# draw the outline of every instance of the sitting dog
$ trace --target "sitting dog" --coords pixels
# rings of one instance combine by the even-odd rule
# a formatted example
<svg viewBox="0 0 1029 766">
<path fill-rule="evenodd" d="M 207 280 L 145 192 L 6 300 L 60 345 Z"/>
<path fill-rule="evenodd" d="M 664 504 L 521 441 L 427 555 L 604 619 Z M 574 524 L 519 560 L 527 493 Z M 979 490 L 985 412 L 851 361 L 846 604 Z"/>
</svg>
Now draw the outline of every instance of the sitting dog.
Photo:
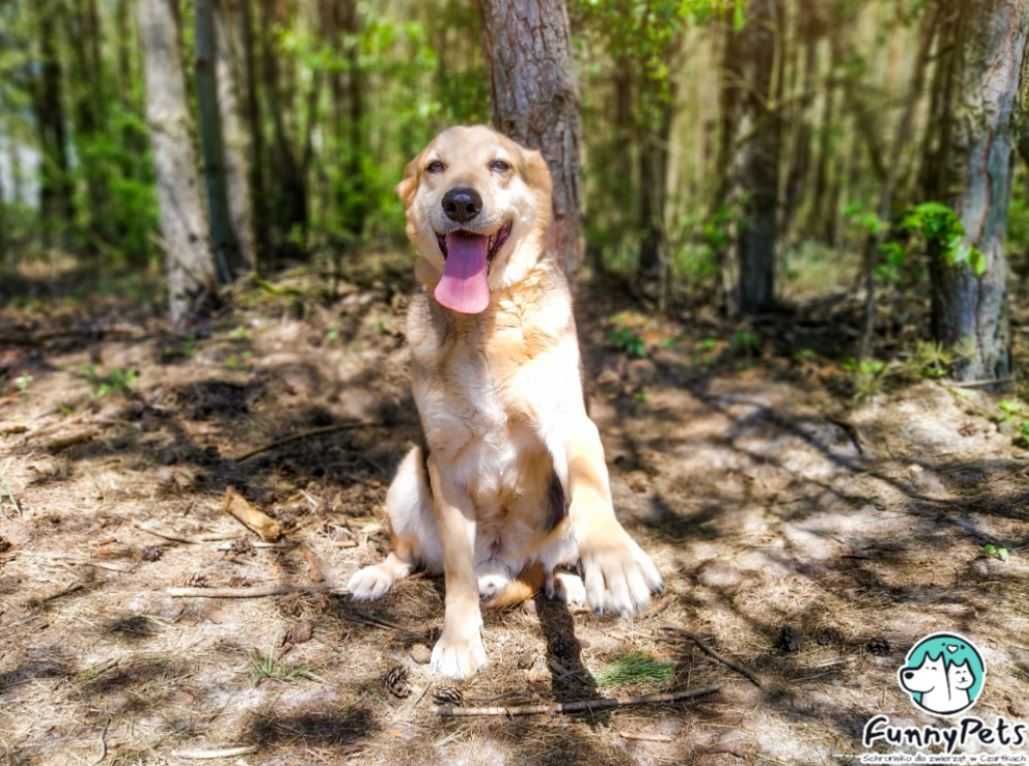
<svg viewBox="0 0 1029 766">
<path fill-rule="evenodd" d="M 432 653 L 431 670 L 451 678 L 468 678 L 488 662 L 481 635 L 480 595 L 498 607 L 524 600 L 540 587 L 573 603 L 584 600 L 596 611 L 628 616 L 645 608 L 662 583 L 657 568 L 615 517 L 604 454 L 598 430 L 586 412 L 570 289 L 546 243 L 551 216 L 551 178 L 544 158 L 484 126 L 450 128 L 441 133 L 409 164 L 397 190 L 406 210 L 406 231 L 416 251 L 415 274 L 423 289 L 411 300 L 406 335 L 412 352 L 413 391 L 426 444 L 412 449 L 403 460 L 385 498 L 392 551 L 382 563 L 356 571 L 347 585 L 354 599 L 377 599 L 417 566 L 445 575 L 445 615 L 443 632 Z M 580 564 L 583 577 L 555 570 L 559 566 Z"/>
</svg>

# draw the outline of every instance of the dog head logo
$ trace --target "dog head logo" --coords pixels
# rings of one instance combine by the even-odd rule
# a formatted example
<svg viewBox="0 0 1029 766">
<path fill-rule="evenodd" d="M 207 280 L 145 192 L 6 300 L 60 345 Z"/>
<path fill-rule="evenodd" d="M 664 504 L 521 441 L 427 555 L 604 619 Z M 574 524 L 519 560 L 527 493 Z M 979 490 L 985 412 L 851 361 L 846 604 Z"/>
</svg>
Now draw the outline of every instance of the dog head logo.
<svg viewBox="0 0 1029 766">
<path fill-rule="evenodd" d="M 951 716 L 971 708 L 982 693 L 986 676 L 986 664 L 977 648 L 967 639 L 959 635 L 950 633 L 937 633 L 926 636 L 914 645 L 907 655 L 905 663 L 898 671 L 898 678 L 901 688 L 918 708 L 938 716 Z"/>
</svg>

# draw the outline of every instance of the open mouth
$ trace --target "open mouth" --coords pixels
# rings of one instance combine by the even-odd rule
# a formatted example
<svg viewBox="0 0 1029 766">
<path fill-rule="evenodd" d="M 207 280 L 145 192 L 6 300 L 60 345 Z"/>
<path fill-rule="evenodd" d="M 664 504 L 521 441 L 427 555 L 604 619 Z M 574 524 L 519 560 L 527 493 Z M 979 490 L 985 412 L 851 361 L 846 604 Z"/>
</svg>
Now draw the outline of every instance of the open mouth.
<svg viewBox="0 0 1029 766">
<path fill-rule="evenodd" d="M 466 240 L 486 240 L 487 261 L 491 262 L 510 235 L 512 228 L 512 222 L 507 222 L 491 235 L 481 235 L 463 230 L 459 230 L 446 235 L 436 234 L 438 245 L 445 260 L 449 257 L 448 239 L 454 237 Z"/>
</svg>

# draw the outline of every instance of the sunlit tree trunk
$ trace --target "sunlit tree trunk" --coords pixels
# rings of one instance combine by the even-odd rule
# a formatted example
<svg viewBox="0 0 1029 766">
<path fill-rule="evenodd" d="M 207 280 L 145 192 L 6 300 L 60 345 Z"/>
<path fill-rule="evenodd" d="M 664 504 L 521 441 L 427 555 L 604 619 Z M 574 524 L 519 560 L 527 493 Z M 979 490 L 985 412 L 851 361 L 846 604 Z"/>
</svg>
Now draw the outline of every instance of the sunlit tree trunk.
<svg viewBox="0 0 1029 766">
<path fill-rule="evenodd" d="M 775 302 L 775 284 L 780 136 L 778 106 L 772 103 L 775 84 L 777 0 L 750 0 L 742 49 L 746 58 L 744 103 L 753 133 L 743 148 L 740 181 L 743 197 L 743 209 L 738 232 L 737 250 L 739 266 L 739 308 L 745 314 L 759 313 L 772 307 Z"/>
<path fill-rule="evenodd" d="M 160 211 L 160 223 L 167 264 L 171 317 L 176 322 L 190 319 L 201 311 L 216 289 L 216 275 L 214 259 L 209 241 L 197 170 L 197 162 L 190 133 L 189 111 L 178 38 L 178 21 L 172 0 L 138 0 L 137 15 L 143 53 L 146 93 L 146 116 L 150 131 Z"/>
<path fill-rule="evenodd" d="M 580 124 L 578 91 L 574 77 L 571 44 L 567 12 L 563 0 L 480 0 L 484 26 L 485 49 L 491 65 L 493 121 L 498 129 L 523 145 L 539 149 L 548 162 L 553 179 L 554 224 L 551 229 L 551 243 L 567 274 L 571 275 L 580 263 L 582 253 L 580 163 Z"/>
<path fill-rule="evenodd" d="M 243 105 L 247 79 L 242 38 L 244 24 L 242 19 L 244 2 L 229 0 L 216 0 L 214 6 L 214 20 L 217 49 L 216 56 L 216 69 L 218 88 L 218 102 L 224 139 L 224 153 L 226 184 L 232 229 L 236 237 L 239 269 L 252 271 L 256 262 L 256 235 L 252 199 L 249 161 L 252 154 Z"/>
<path fill-rule="evenodd" d="M 951 264 L 938 252 L 930 253 L 933 284 L 932 329 L 937 340 L 957 353 L 953 374 L 960 380 L 995 380 L 1010 377 L 1012 370 L 1007 287 L 1008 268 L 1004 248 L 1012 179 L 1014 126 L 1017 113 L 1029 22 L 1029 7 L 1024 0 L 962 0 L 959 18 L 950 26 L 953 62 L 948 82 L 948 123 L 938 155 L 943 163 L 939 177 L 938 198 L 952 206 L 965 228 L 965 244 L 983 253 L 986 270 L 978 277 L 967 263 Z"/>
</svg>

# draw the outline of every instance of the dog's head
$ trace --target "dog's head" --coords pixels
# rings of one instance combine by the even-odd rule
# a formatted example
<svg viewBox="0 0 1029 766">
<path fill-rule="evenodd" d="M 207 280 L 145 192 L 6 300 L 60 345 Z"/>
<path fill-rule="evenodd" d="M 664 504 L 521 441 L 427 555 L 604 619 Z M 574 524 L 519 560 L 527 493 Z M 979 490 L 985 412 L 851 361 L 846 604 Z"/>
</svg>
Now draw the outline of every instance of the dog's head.
<svg viewBox="0 0 1029 766">
<path fill-rule="evenodd" d="M 920 692 L 924 693 L 932 691 L 936 687 L 945 686 L 947 677 L 943 657 L 933 658 L 927 655 L 920 666 L 902 668 L 900 672 L 901 683 L 904 688 L 910 692 Z"/>
<path fill-rule="evenodd" d="M 405 176 L 396 189 L 406 209 L 407 233 L 417 252 L 416 275 L 432 289 L 439 304 L 463 314 L 477 314 L 488 308 L 491 292 L 514 284 L 523 279 L 543 252 L 544 237 L 551 218 L 551 177 L 541 153 L 527 149 L 485 126 L 451 127 L 438 135 L 406 168 Z"/>
</svg>

